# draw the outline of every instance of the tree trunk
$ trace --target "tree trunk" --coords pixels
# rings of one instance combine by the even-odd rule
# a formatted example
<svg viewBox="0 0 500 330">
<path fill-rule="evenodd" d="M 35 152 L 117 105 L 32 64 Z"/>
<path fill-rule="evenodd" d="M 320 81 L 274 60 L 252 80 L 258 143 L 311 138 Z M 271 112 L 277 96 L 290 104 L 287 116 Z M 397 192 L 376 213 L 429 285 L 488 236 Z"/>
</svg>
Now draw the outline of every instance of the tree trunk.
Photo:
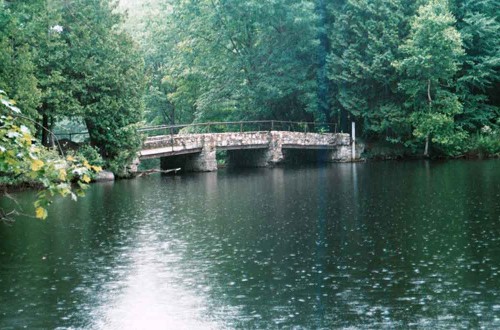
<svg viewBox="0 0 500 330">
<path fill-rule="evenodd" d="M 347 133 L 350 129 L 350 122 L 349 113 L 346 109 L 342 108 L 340 109 L 339 128 L 339 132 Z"/>
<path fill-rule="evenodd" d="M 55 145 L 55 137 L 53 132 L 54 130 L 55 122 L 55 118 L 53 117 L 49 117 L 49 126 L 46 127 L 49 129 L 48 142 L 48 146 L 50 147 L 54 147 Z"/>
<path fill-rule="evenodd" d="M 93 147 L 97 147 L 101 156 L 105 157 L 105 152 L 101 147 L 98 142 L 95 135 L 96 135 L 96 131 L 97 129 L 95 123 L 90 119 L 89 118 L 85 118 L 84 120 L 86 125 L 89 136 L 90 144 Z"/>
<path fill-rule="evenodd" d="M 42 117 L 42 137 L 41 141 L 43 146 L 48 147 L 49 145 L 49 134 L 48 130 L 49 122 L 49 118 L 47 114 L 43 114 Z"/>
<path fill-rule="evenodd" d="M 429 106 L 428 111 L 431 112 L 432 108 L 432 100 L 430 91 L 431 89 L 431 83 L 430 79 L 428 79 L 427 94 L 428 98 L 428 102 Z M 424 157 L 428 157 L 429 155 L 429 150 L 430 134 L 428 133 L 427 132 L 425 145 L 424 152 Z"/>
<path fill-rule="evenodd" d="M 171 104 L 171 108 L 170 123 L 171 125 L 175 125 L 176 121 L 175 114 L 175 105 L 173 104 Z"/>
<path fill-rule="evenodd" d="M 425 147 L 424 152 L 424 156 L 427 157 L 429 156 L 429 133 L 426 137 Z"/>
</svg>

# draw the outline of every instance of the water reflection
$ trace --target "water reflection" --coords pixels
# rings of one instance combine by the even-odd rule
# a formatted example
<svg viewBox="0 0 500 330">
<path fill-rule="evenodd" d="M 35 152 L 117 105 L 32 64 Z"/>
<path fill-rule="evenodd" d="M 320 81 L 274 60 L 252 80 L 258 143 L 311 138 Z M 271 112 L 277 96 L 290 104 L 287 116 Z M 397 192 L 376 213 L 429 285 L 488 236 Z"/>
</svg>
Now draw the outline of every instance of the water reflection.
<svg viewBox="0 0 500 330">
<path fill-rule="evenodd" d="M 93 185 L 86 198 L 77 203 L 60 200 L 53 205 L 48 223 L 21 220 L 12 228 L 0 228 L 0 328 L 96 328 L 106 329 L 169 328 L 174 329 L 303 328 L 500 328 L 500 300 L 500 175 L 497 161 L 489 162 L 432 162 L 345 164 L 315 168 L 287 168 L 233 171 L 176 177 L 152 177 L 106 185 Z"/>
<path fill-rule="evenodd" d="M 137 245 L 131 253 L 130 263 L 119 276 L 119 280 L 109 283 L 99 298 L 100 306 L 93 312 L 97 317 L 96 321 L 92 323 L 91 328 L 106 329 L 223 329 L 223 325 L 203 318 L 207 313 L 207 302 L 204 296 L 205 287 L 195 291 L 191 290 L 184 285 L 184 274 L 176 269 L 178 264 L 182 259 L 182 253 L 186 243 L 173 240 L 160 242 L 154 228 L 145 227 L 138 230 L 138 234 L 134 239 Z"/>
</svg>

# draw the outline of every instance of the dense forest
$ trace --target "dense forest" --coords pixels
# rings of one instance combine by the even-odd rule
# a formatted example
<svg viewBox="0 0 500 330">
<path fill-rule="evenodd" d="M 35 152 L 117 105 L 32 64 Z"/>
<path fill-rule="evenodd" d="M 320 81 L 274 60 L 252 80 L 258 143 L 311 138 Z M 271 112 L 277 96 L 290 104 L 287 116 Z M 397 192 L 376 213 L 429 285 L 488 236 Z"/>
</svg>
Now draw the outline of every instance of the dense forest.
<svg viewBox="0 0 500 330">
<path fill-rule="evenodd" d="M 335 1 L 315 0 L 152 0 L 148 1 L 76 0 L 48 0 L 14 1 L 0 0 L 0 90 L 22 110 L 24 123 L 45 146 L 52 143 L 50 131 L 63 132 L 78 128 L 88 131 L 87 145 L 79 147 L 87 159 L 122 174 L 142 142 L 136 129 L 142 125 L 235 120 L 285 120 L 336 123 L 339 131 L 348 132 L 351 120 L 355 122 L 362 137 L 368 144 L 383 144 L 406 153 L 430 156 L 461 156 L 469 154 L 498 154 L 500 150 L 500 82 L 499 3 L 495 0 L 339 0 Z M 2 107 L 2 115 L 8 113 L 10 107 Z"/>
<path fill-rule="evenodd" d="M 450 1 L 368 0 L 326 1 L 322 0 L 258 1 L 153 1 L 142 26 L 145 32 L 129 27 L 129 31 L 137 36 L 143 51 L 148 79 L 146 95 L 146 117 L 150 123 L 181 123 L 197 121 L 264 119 L 335 122 L 341 131 L 348 132 L 350 122 L 355 121 L 365 140 L 383 142 L 416 154 L 456 156 L 472 152 L 497 153 L 500 148 L 499 121 L 500 89 L 499 2 L 492 0 L 479 1 L 457 0 Z M 136 20 L 147 9 L 128 0 L 131 16 Z"/>
</svg>

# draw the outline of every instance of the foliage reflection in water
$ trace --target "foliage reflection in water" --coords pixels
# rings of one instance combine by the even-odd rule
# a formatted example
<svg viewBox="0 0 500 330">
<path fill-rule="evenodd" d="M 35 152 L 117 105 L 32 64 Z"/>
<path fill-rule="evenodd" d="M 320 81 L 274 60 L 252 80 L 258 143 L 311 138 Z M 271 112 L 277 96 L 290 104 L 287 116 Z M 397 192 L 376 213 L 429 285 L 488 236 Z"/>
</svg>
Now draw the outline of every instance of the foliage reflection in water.
<svg viewBox="0 0 500 330">
<path fill-rule="evenodd" d="M 458 162 L 439 163 L 417 162 L 346 164 L 309 168 L 284 168 L 212 173 L 171 177 L 153 176 L 141 179 L 92 186 L 86 198 L 76 203 L 60 200 L 50 209 L 50 220 L 44 223 L 22 218 L 12 227 L 0 228 L 0 328 L 39 327 L 45 328 L 72 327 L 116 329 L 152 328 L 193 329 L 274 328 L 383 328 L 387 327 L 444 328 L 498 328 L 500 324 L 500 176 L 498 161 Z M 20 200 L 29 204 L 30 194 L 21 194 Z"/>
</svg>

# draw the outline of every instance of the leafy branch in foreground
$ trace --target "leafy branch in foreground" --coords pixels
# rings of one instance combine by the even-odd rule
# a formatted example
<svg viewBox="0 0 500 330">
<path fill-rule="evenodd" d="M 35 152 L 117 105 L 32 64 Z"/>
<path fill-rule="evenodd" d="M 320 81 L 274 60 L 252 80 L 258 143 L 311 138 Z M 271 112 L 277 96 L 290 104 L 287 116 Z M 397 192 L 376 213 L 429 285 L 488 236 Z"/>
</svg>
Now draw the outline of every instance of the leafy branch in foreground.
<svg viewBox="0 0 500 330">
<path fill-rule="evenodd" d="M 43 219 L 47 217 L 47 207 L 56 195 L 69 196 L 74 200 L 79 196 L 83 196 L 93 174 L 101 171 L 100 167 L 91 165 L 84 158 L 70 156 L 63 158 L 53 151 L 45 149 L 33 136 L 23 119 L 20 109 L 15 106 L 15 102 L 8 99 L 4 91 L 0 89 L 0 184 L 7 185 L 14 183 L 31 183 L 42 187 L 34 204 L 36 218 Z M 0 215 L 0 220 L 6 220 L 8 215 L 14 213 L 1 210 Z"/>
</svg>

